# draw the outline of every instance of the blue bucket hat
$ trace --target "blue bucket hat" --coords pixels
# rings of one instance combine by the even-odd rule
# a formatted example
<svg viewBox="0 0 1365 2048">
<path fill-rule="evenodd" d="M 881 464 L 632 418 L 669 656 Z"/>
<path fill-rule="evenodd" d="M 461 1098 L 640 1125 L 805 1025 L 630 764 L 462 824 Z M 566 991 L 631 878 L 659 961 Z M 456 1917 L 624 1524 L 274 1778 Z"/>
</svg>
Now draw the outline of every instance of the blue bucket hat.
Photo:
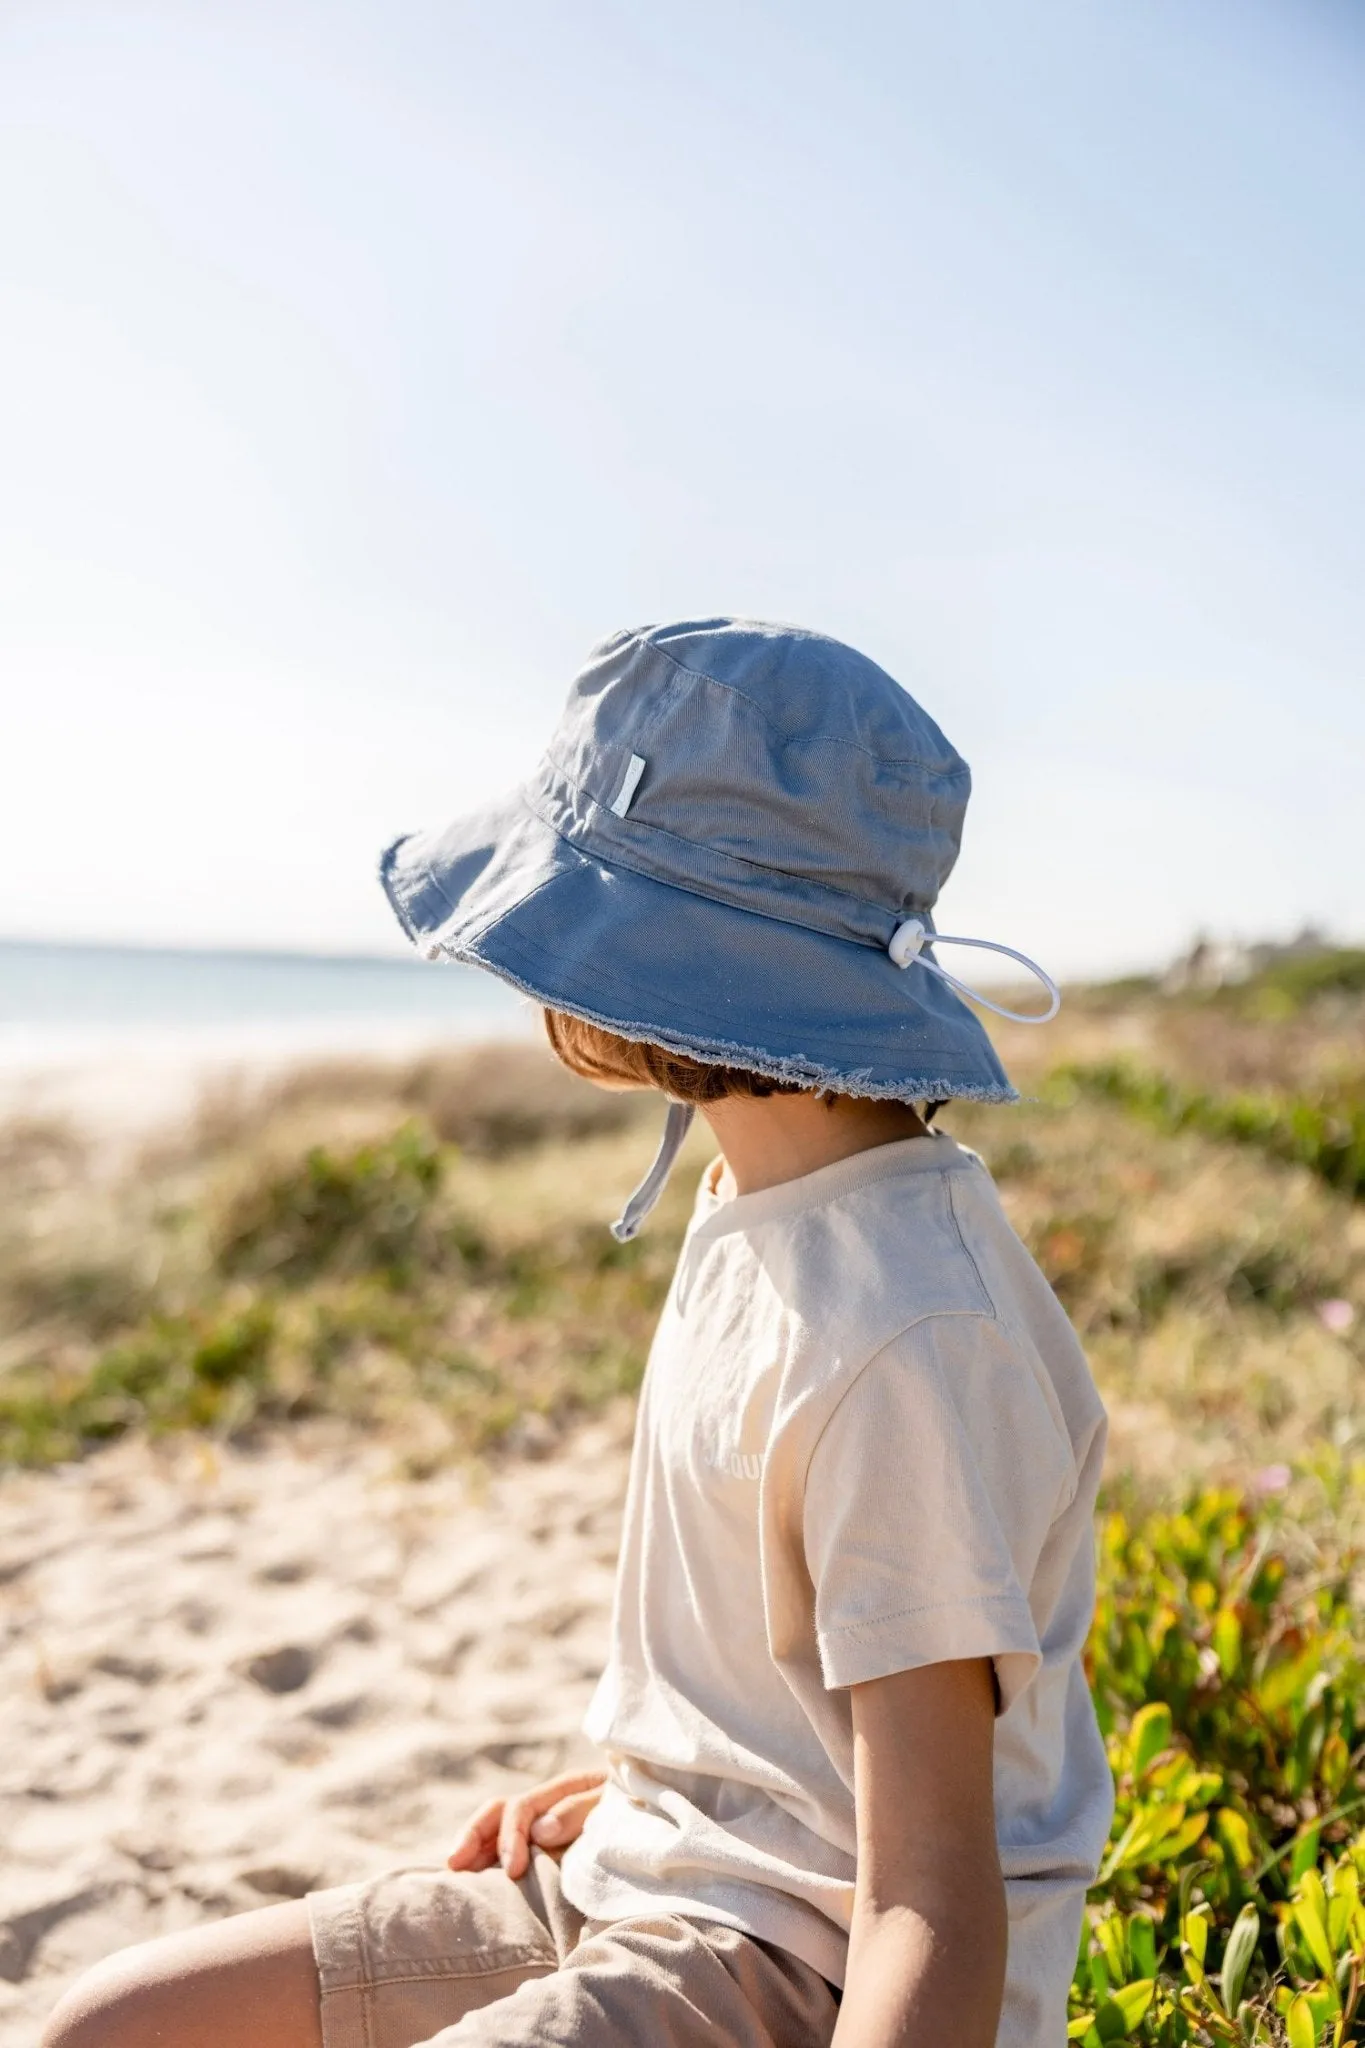
<svg viewBox="0 0 1365 2048">
<path fill-rule="evenodd" d="M 522 788 L 437 833 L 403 836 L 383 854 L 380 878 L 401 925 L 425 956 L 483 966 L 545 1005 L 700 1061 L 733 1065 L 806 1088 L 909 1101 L 1018 1099 L 985 1032 L 956 991 L 1014 1017 L 962 985 L 933 957 L 936 944 L 982 946 L 1023 963 L 1045 983 L 1053 1016 L 1061 998 L 1042 969 L 1012 948 L 935 933 L 931 911 L 957 857 L 971 780 L 967 765 L 913 698 L 867 657 L 819 633 L 729 617 L 618 631 L 595 649 L 571 689 L 565 714 L 540 764 Z M 658 1193 L 691 1119 L 689 1106 L 672 1104 L 660 1157 L 614 1229 L 631 1237 Z"/>
</svg>

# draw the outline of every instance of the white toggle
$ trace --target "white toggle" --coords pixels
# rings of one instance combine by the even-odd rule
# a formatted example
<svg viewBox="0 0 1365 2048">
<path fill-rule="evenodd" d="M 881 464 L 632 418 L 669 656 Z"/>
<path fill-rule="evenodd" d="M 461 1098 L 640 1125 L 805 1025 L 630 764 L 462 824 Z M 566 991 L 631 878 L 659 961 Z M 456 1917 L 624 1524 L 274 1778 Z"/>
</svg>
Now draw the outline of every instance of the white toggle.
<svg viewBox="0 0 1365 2048">
<path fill-rule="evenodd" d="M 1002 943 L 973 938 L 929 932 L 921 920 L 916 918 L 904 922 L 895 929 L 888 946 L 889 956 L 895 966 L 904 969 L 916 961 L 970 1000 L 1009 1020 L 1025 1024 L 1045 1024 L 1057 1014 L 1062 1001 L 1060 990 L 1045 970 L 1028 956 Z M 1040 981 L 1049 994 L 1051 1004 L 1045 1012 L 1032 1015 L 1007 1009 L 960 981 L 922 951 L 926 946 L 957 945 L 992 951 L 1017 961 Z"/>
<path fill-rule="evenodd" d="M 893 964 L 899 968 L 905 968 L 918 957 L 927 935 L 926 929 L 919 919 L 911 919 L 897 927 L 889 943 L 888 951 Z"/>
</svg>

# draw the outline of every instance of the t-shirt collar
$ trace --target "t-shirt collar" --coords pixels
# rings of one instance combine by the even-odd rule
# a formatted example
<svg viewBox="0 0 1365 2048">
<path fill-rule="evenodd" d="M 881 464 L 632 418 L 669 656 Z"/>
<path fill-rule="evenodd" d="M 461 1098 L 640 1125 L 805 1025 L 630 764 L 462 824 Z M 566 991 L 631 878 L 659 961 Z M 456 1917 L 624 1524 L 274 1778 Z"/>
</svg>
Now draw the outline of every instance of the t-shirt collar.
<svg viewBox="0 0 1365 2048">
<path fill-rule="evenodd" d="M 945 1132 L 932 1132 L 871 1147 L 800 1177 L 755 1192 L 722 1199 L 714 1190 L 724 1163 L 718 1155 L 703 1173 L 689 1235 L 703 1233 L 708 1237 L 749 1228 L 816 1208 L 877 1182 L 916 1173 L 941 1171 L 971 1163 L 976 1157 Z"/>
</svg>

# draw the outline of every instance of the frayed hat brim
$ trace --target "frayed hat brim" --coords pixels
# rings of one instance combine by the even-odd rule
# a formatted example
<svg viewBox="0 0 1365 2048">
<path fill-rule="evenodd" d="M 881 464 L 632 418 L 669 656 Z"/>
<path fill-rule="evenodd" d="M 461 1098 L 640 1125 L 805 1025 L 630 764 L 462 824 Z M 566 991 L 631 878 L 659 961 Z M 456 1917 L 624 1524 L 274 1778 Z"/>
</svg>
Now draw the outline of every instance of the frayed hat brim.
<svg viewBox="0 0 1365 2048">
<path fill-rule="evenodd" d="M 735 907 L 589 855 L 564 840 L 515 794 L 432 837 L 414 835 L 396 842 L 383 857 L 380 878 L 401 924 L 424 955 L 482 966 L 542 1004 L 587 1019 L 632 1040 L 656 1043 L 706 1062 L 730 1064 L 808 1088 L 904 1101 L 962 1099 L 1001 1103 L 1018 1099 L 982 1025 L 951 989 L 914 964 L 898 969 L 884 950 Z"/>
</svg>

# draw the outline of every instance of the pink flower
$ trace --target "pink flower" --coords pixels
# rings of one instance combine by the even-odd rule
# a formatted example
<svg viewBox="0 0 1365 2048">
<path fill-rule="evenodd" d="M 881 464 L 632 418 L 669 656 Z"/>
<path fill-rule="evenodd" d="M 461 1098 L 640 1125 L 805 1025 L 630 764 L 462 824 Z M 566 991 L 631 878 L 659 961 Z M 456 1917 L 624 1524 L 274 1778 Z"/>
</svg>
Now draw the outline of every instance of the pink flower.
<svg viewBox="0 0 1365 2048">
<path fill-rule="evenodd" d="M 1354 1324 L 1356 1313 L 1353 1303 L 1343 1298 L 1335 1298 L 1319 1302 L 1317 1309 L 1318 1318 L 1325 1328 L 1335 1334 L 1345 1334 Z"/>
<path fill-rule="evenodd" d="M 1291 1468 L 1286 1464 L 1278 1463 L 1267 1466 L 1254 1474 L 1250 1482 L 1250 1490 L 1255 1494 L 1264 1496 L 1284 1492 L 1291 1483 L 1292 1475 Z"/>
</svg>

